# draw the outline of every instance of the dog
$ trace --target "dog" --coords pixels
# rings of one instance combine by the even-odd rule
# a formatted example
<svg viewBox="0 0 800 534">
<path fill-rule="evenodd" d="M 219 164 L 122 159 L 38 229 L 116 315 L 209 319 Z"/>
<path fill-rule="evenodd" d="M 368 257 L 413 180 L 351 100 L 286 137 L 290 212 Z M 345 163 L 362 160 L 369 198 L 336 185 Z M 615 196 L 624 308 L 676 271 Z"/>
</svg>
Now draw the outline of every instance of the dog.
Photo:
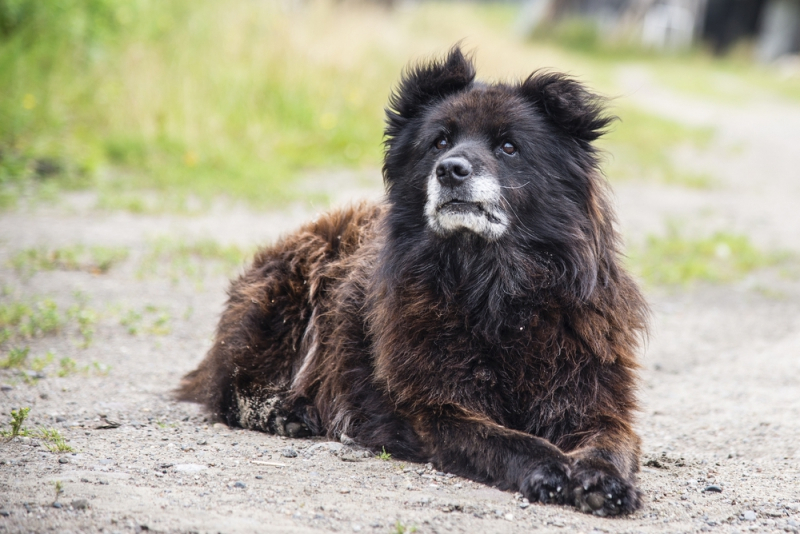
<svg viewBox="0 0 800 534">
<path fill-rule="evenodd" d="M 232 283 L 212 348 L 196 370 L 186 375 L 178 391 L 179 399 L 203 403 L 211 413 L 230 425 L 294 437 L 323 435 L 411 461 L 432 463 L 438 469 L 507 490 L 517 490 L 531 501 L 566 504 L 596 515 L 619 515 L 637 510 L 643 498 L 635 483 L 641 443 L 633 428 L 637 402 L 637 353 L 647 329 L 648 309 L 639 288 L 621 266 L 615 220 L 594 142 L 614 120 L 606 114 L 603 101 L 570 76 L 539 70 L 517 84 L 476 82 L 473 62 L 456 46 L 446 56 L 408 67 L 389 101 L 385 134 L 385 201 L 375 204 L 364 203 L 324 214 L 256 255 L 251 267 Z"/>
</svg>

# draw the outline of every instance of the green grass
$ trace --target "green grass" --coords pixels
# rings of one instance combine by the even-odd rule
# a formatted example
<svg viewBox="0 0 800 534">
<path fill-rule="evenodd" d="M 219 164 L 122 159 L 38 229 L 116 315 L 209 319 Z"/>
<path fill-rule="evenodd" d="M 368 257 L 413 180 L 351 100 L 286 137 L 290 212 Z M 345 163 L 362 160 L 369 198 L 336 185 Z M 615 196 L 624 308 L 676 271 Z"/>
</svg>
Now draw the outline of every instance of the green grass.
<svg viewBox="0 0 800 534">
<path fill-rule="evenodd" d="M 71 306 L 67 313 L 68 317 L 77 323 L 78 331 L 81 337 L 79 344 L 80 348 L 87 348 L 92 344 L 95 329 L 94 328 L 98 320 L 97 312 L 92 309 L 87 307 L 82 303 Z"/>
<path fill-rule="evenodd" d="M 651 114 L 637 108 L 627 106 L 613 111 L 622 119 L 613 125 L 609 133 L 597 143 L 607 152 L 607 162 L 604 168 L 606 175 L 613 181 L 625 181 L 629 180 L 652 181 L 703 189 L 714 185 L 714 179 L 706 175 L 694 173 L 676 167 L 672 160 L 671 152 L 683 144 L 699 149 L 706 149 L 713 136 L 713 129 L 690 127 L 674 121 Z"/>
<path fill-rule="evenodd" d="M 66 329 L 77 332 L 80 337 L 78 344 L 81 348 L 86 348 L 92 344 L 95 326 L 98 321 L 98 315 L 96 311 L 88 306 L 85 297 L 81 294 L 76 294 L 76 303 L 63 312 L 53 300 L 45 299 L 31 303 L 15 300 L 8 302 L 0 302 L 0 348 L 12 344 L 18 344 L 32 338 L 42 337 L 54 335 Z"/>
<path fill-rule="evenodd" d="M 95 274 L 103 274 L 108 272 L 114 265 L 123 261 L 128 257 L 129 252 L 127 248 L 121 247 L 112 247 L 75 245 L 56 249 L 36 248 L 26 249 L 19 252 L 12 257 L 11 264 L 18 273 L 29 276 L 39 271 L 65 270 L 74 271 L 85 271 Z"/>
<path fill-rule="evenodd" d="M 411 526 L 409 527 L 400 522 L 400 520 L 397 520 L 394 526 L 391 530 L 392 534 L 404 534 L 413 533 L 417 532 L 417 526 Z"/>
<path fill-rule="evenodd" d="M 20 19 L 13 30 L 0 38 L 0 152 L 0 185 L 36 185 L 55 180 L 67 187 L 96 185 L 111 205 L 145 188 L 180 198 L 191 194 L 207 200 L 221 193 L 260 204 L 280 202 L 297 195 L 292 179 L 305 169 L 378 164 L 381 153 L 380 138 L 383 103 L 389 88 L 388 76 L 376 85 L 376 74 L 329 59 L 315 61 L 292 34 L 296 20 L 273 3 L 192 1 L 156 2 L 141 0 L 120 3 L 109 0 L 74 0 L 58 3 L 18 0 L 33 13 Z M 365 62 L 380 56 L 366 47 L 360 54 Z M 310 25 L 324 29 L 324 21 L 316 15 Z M 99 179 L 101 169 L 112 169 Z"/>
<path fill-rule="evenodd" d="M 34 337 L 50 335 L 58 332 L 64 326 L 64 321 L 55 302 L 49 299 L 44 299 L 31 305 L 20 301 L 14 301 L 6 303 L 0 303 L 0 344 L 11 339 L 28 339 Z"/>
<path fill-rule="evenodd" d="M 28 357 L 30 350 L 27 346 L 23 348 L 15 347 L 10 349 L 6 357 L 0 361 L 0 369 L 10 369 L 23 368 L 27 363 Z"/>
<path fill-rule="evenodd" d="M 378 458 L 384 461 L 386 461 L 390 460 L 392 455 L 386 451 L 385 447 L 382 447 L 382 450 L 380 454 L 379 452 Z"/>
<path fill-rule="evenodd" d="M 312 1 L 289 11 L 277 2 L 191 0 L 157 1 L 71 0 L 0 0 L 0 208 L 13 205 L 21 197 L 56 197 L 63 190 L 91 188 L 98 193 L 100 207 L 140 212 L 156 210 L 188 211 L 221 198 L 262 206 L 280 206 L 291 200 L 318 195 L 304 188 L 302 177 L 310 171 L 343 168 L 374 168 L 380 166 L 384 105 L 406 62 L 440 53 L 467 35 L 464 46 L 475 51 L 481 79 L 515 79 L 544 66 L 567 71 L 609 94 L 620 94 L 615 81 L 620 62 L 638 62 L 666 85 L 691 92 L 711 88 L 705 97 L 714 98 L 732 86 L 749 98 L 759 94 L 800 95 L 800 81 L 782 80 L 776 71 L 741 61 L 720 62 L 696 51 L 663 57 L 631 48 L 624 40 L 609 44 L 581 20 L 552 28 L 546 39 L 530 40 L 514 34 L 519 7 L 508 4 L 426 3 L 392 10 L 374 6 Z M 708 187 L 709 178 L 676 171 L 665 158 L 672 147 L 705 135 L 627 108 L 620 111 L 624 121 L 610 137 L 609 146 L 620 151 L 608 170 L 612 177 L 659 180 L 696 187 Z"/>
<path fill-rule="evenodd" d="M 55 497 L 54 502 L 57 502 L 59 497 L 64 493 L 64 488 L 62 482 L 59 480 L 55 480 L 54 483 Z"/>
<path fill-rule="evenodd" d="M 130 335 L 138 335 L 143 333 L 157 335 L 167 335 L 171 332 L 170 322 L 172 318 L 168 312 L 152 305 L 148 305 L 141 311 L 130 309 L 123 313 L 120 319 L 120 323 Z"/>
<path fill-rule="evenodd" d="M 61 378 L 77 374 L 81 374 L 87 376 L 94 374 L 98 376 L 107 376 L 111 369 L 111 367 L 96 361 L 93 361 L 86 365 L 80 366 L 73 358 L 65 357 L 59 360 L 56 372 L 57 376 Z"/>
<path fill-rule="evenodd" d="M 16 410 L 12 409 L 11 414 L 10 430 L 4 430 L 0 431 L 0 436 L 8 438 L 13 438 L 22 435 L 27 435 L 27 430 L 22 426 L 30 411 L 30 407 L 23 407 Z"/>
<path fill-rule="evenodd" d="M 67 452 L 74 452 L 74 450 L 71 446 L 67 444 L 65 439 L 57 429 L 40 427 L 30 435 L 43 441 L 45 446 L 52 452 L 60 453 Z"/>
<path fill-rule="evenodd" d="M 251 253 L 235 245 L 223 245 L 211 239 L 190 240 L 161 237 L 151 242 L 148 253 L 143 257 L 138 271 L 139 277 L 143 278 L 149 276 L 162 276 L 170 279 L 175 283 L 183 279 L 189 279 L 195 281 L 201 281 L 207 275 L 211 273 L 230 275 L 248 259 Z"/>
<path fill-rule="evenodd" d="M 650 236 L 642 247 L 630 250 L 628 260 L 632 270 L 649 284 L 671 286 L 687 286 L 698 282 L 715 283 L 727 283 L 739 280 L 753 271 L 777 265 L 789 259 L 786 254 L 765 252 L 754 246 L 747 236 L 720 232 L 707 237 L 695 238 L 682 235 L 675 227 L 671 227 L 665 236 Z"/>
<path fill-rule="evenodd" d="M 55 355 L 52 351 L 48 351 L 44 356 L 34 358 L 30 366 L 31 370 L 36 372 L 40 372 L 53 363 L 55 359 Z"/>
</svg>

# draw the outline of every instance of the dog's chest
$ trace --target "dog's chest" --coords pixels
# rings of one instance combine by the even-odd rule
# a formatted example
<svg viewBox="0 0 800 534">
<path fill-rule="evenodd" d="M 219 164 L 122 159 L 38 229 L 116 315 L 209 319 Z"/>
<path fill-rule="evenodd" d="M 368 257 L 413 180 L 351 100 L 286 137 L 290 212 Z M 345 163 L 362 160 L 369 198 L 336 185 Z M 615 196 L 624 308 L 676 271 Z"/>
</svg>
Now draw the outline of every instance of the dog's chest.
<svg viewBox="0 0 800 534">
<path fill-rule="evenodd" d="M 427 385 L 427 394 L 438 398 L 445 391 L 449 401 L 481 414 L 488 416 L 499 423 L 509 426 L 527 425 L 530 418 L 538 418 L 538 407 L 551 392 L 559 374 L 563 370 L 550 359 L 542 357 L 541 350 L 527 338 L 520 336 L 516 339 L 507 339 L 501 345 L 474 339 L 451 343 L 447 349 L 431 360 L 439 360 L 438 371 Z"/>
</svg>

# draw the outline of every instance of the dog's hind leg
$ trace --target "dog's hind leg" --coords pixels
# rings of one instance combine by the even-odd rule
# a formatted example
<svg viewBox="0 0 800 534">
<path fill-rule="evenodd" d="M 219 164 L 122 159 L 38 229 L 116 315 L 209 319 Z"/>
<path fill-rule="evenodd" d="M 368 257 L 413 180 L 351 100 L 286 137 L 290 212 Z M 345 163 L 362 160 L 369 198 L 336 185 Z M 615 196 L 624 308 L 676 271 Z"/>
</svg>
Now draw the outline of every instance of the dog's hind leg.
<svg viewBox="0 0 800 534">
<path fill-rule="evenodd" d="M 235 394 L 238 416 L 238 424 L 242 427 L 294 438 L 304 437 L 319 434 L 321 430 L 319 417 L 315 409 L 307 402 L 290 400 L 287 391 L 269 393 L 269 391 L 249 392 L 236 390 Z"/>
<path fill-rule="evenodd" d="M 296 409 L 284 402 L 291 389 L 293 375 L 308 350 L 305 340 L 315 304 L 312 292 L 320 283 L 319 271 L 323 271 L 326 263 L 324 254 L 313 252 L 326 250 L 326 244 L 314 234 L 301 234 L 257 255 L 250 269 L 230 285 L 228 303 L 220 319 L 213 345 L 199 368 L 185 377 L 178 392 L 179 399 L 204 403 L 214 415 L 231 425 L 284 434 L 303 434 L 311 429 L 297 430 L 295 425 L 286 430 L 286 423 L 297 422 Z"/>
<path fill-rule="evenodd" d="M 305 393 L 298 394 L 295 385 L 297 376 L 312 374 L 320 353 L 316 321 L 329 307 L 329 287 L 337 278 L 336 265 L 360 247 L 364 232 L 380 214 L 380 207 L 364 204 L 329 213 L 271 247 L 264 249 L 256 255 L 250 268 L 230 285 L 228 302 L 219 323 L 213 345 L 198 369 L 186 375 L 177 393 L 178 399 L 203 403 L 213 415 L 232 425 L 289 435 L 317 434 L 321 431 L 320 419 Z"/>
</svg>

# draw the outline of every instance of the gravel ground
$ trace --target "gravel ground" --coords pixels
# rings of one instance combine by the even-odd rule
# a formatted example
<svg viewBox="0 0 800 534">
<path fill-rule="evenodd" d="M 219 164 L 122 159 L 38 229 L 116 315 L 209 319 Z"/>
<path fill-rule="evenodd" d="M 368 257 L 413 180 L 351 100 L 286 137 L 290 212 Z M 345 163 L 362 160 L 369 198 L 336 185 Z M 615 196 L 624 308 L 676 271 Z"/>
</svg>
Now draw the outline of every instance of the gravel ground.
<svg viewBox="0 0 800 534">
<path fill-rule="evenodd" d="M 223 303 L 227 276 L 210 269 L 174 282 L 164 275 L 138 276 L 153 236 L 208 237 L 245 246 L 268 242 L 313 214 L 315 208 L 301 205 L 268 214 L 227 207 L 196 218 L 93 212 L 90 195 L 73 195 L 56 207 L 39 206 L 0 214 L 0 284 L 7 289 L 0 302 L 51 297 L 62 311 L 82 300 L 98 314 L 91 345 L 83 349 L 77 327 L 72 322 L 57 335 L 30 340 L 31 356 L 47 352 L 75 360 L 78 371 L 60 377 L 53 363 L 37 379 L 24 381 L 15 370 L 0 371 L 0 414 L 5 422 L 13 408 L 31 407 L 27 428 L 58 428 L 75 452 L 53 454 L 39 439 L 19 438 L 0 444 L 0 532 L 129 532 L 133 531 L 204 532 L 482 532 L 800 532 L 800 281 L 760 272 L 734 284 L 678 291 L 648 290 L 653 309 L 653 332 L 643 358 L 640 429 L 644 443 L 640 484 L 646 495 L 645 507 L 628 518 L 606 519 L 583 515 L 568 508 L 525 503 L 518 496 L 432 470 L 429 466 L 379 459 L 344 445 L 317 439 L 290 440 L 210 423 L 195 405 L 172 402 L 169 391 L 204 355 Z M 665 220 L 675 217 L 700 230 L 724 228 L 749 234 L 757 244 L 800 252 L 800 182 L 796 173 L 800 166 L 800 106 L 780 101 L 728 108 L 664 93 L 633 67 L 619 73 L 632 101 L 691 123 L 715 125 L 720 133 L 712 148 L 702 154 L 676 152 L 677 161 L 714 174 L 721 185 L 715 190 L 691 190 L 654 184 L 622 184 L 615 187 L 622 230 L 630 242 L 664 229 Z M 105 275 L 78 271 L 44 271 L 23 277 L 7 264 L 16 251 L 33 246 L 62 247 L 77 243 L 127 246 L 131 256 Z M 342 174 L 336 182 L 335 201 L 355 194 L 379 195 L 379 180 L 374 172 L 371 180 Z M 169 327 L 131 335 L 121 321 L 127 310 L 139 310 L 143 326 L 161 316 Z M 90 367 L 94 361 L 111 367 L 109 373 Z M 56 504 L 56 480 L 64 487 Z"/>
</svg>

